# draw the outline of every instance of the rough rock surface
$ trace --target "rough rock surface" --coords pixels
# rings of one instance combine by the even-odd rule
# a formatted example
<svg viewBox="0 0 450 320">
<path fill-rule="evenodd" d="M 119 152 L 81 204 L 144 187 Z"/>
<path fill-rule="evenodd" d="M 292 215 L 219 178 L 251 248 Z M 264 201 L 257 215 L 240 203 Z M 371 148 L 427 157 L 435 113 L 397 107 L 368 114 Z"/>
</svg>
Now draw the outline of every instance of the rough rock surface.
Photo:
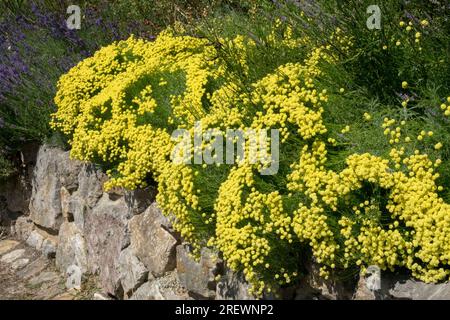
<svg viewBox="0 0 450 320">
<path fill-rule="evenodd" d="M 81 290 L 82 282 L 82 271 L 79 266 L 75 265 L 70 265 L 66 270 L 66 274 L 67 278 L 66 283 L 65 285 L 67 289 L 72 289 Z"/>
<path fill-rule="evenodd" d="M 12 263 L 23 256 L 25 252 L 25 250 L 23 249 L 17 249 L 6 254 L 1 257 L 0 262 L 8 264 L 10 264 Z"/>
<path fill-rule="evenodd" d="M 14 240 L 4 240 L 0 242 L 0 255 L 2 255 L 7 252 L 10 251 L 19 245 L 19 242 Z"/>
<path fill-rule="evenodd" d="M 39 300 L 55 299 L 59 300 L 64 299 L 88 299 L 92 298 L 92 293 L 87 290 L 74 292 L 66 289 L 64 285 L 64 276 L 55 270 L 53 260 L 49 259 L 33 248 L 28 246 L 24 243 L 10 239 L 0 241 L 0 272 L 0 300 L 34 299 Z"/>
<path fill-rule="evenodd" d="M 58 238 L 58 247 L 56 253 L 56 265 L 59 270 L 65 273 L 69 267 L 74 265 L 78 267 L 83 274 L 88 270 L 87 251 L 85 240 L 77 225 L 72 222 L 64 222 L 61 226 Z"/>
<path fill-rule="evenodd" d="M 89 208 L 93 208 L 103 194 L 103 183 L 107 180 L 107 176 L 99 169 L 92 164 L 83 164 L 79 171 L 78 178 L 78 189 L 73 193 L 73 197 L 84 201 L 84 204 Z"/>
<path fill-rule="evenodd" d="M 143 213 L 132 218 L 130 222 L 131 242 L 131 248 L 133 252 L 151 273 L 155 277 L 160 276 L 166 272 L 174 269 L 176 265 L 175 250 L 178 241 L 169 230 L 169 223 L 166 217 L 163 216 L 161 212 L 154 203 Z"/>
<path fill-rule="evenodd" d="M 427 300 L 450 300 L 450 283 L 434 284 L 428 284 L 410 279 L 403 283 L 397 282 L 393 288 L 389 292 L 391 296 L 397 299 Z"/>
<path fill-rule="evenodd" d="M 190 256 L 187 245 L 179 245 L 176 250 L 177 264 L 177 272 L 181 285 L 187 289 L 191 294 L 199 296 L 199 298 L 207 299 L 211 299 L 215 297 L 216 285 L 215 277 L 220 273 L 222 264 L 220 259 L 217 258 L 209 249 L 205 248 L 202 250 L 200 260 L 196 261 Z"/>
<path fill-rule="evenodd" d="M 44 239 L 44 238 L 38 231 L 34 230 L 33 230 L 28 237 L 26 241 L 27 244 L 37 250 L 41 250 Z"/>
<path fill-rule="evenodd" d="M 119 265 L 118 265 L 121 284 L 124 292 L 125 297 L 129 297 L 135 290 L 147 280 L 149 271 L 145 267 L 133 253 L 130 247 L 128 247 L 120 253 L 119 260 Z"/>
<path fill-rule="evenodd" d="M 40 251 L 44 254 L 49 257 L 54 257 L 56 252 L 57 244 L 57 237 L 36 226 L 32 230 L 29 235 L 26 239 L 26 243 L 30 246 Z"/>
<path fill-rule="evenodd" d="M 27 240 L 31 233 L 34 229 L 34 225 L 32 221 L 29 216 L 21 216 L 16 219 L 14 226 L 12 226 L 11 234 L 16 237 L 22 240 Z"/>
<path fill-rule="evenodd" d="M 351 299 L 353 292 L 352 288 L 345 282 L 337 279 L 333 274 L 327 279 L 323 279 L 319 274 L 320 267 L 315 261 L 310 261 L 306 266 L 307 272 L 306 276 L 301 279 L 297 291 L 295 299 L 299 300 L 312 299 L 338 300 L 341 299 Z"/>
<path fill-rule="evenodd" d="M 135 293 L 131 296 L 130 300 L 186 300 L 190 298 L 186 291 L 180 284 L 178 281 L 176 273 L 172 271 L 167 273 L 163 276 L 149 281 L 145 283 L 137 289 Z"/>
<path fill-rule="evenodd" d="M 86 217 L 85 236 L 87 247 L 89 266 L 90 271 L 99 274 L 102 285 L 108 293 L 118 296 L 122 296 L 122 289 L 120 283 L 120 275 L 117 269 L 119 262 L 119 256 L 122 250 L 130 244 L 130 238 L 128 228 L 128 221 L 133 214 L 132 210 L 128 206 L 123 197 L 116 199 L 111 199 L 108 194 L 104 194 L 90 214 Z"/>
<path fill-rule="evenodd" d="M 380 269 L 376 266 L 369 266 L 365 272 L 361 272 L 358 283 L 357 284 L 355 293 L 353 297 L 354 300 L 375 300 L 379 298 L 381 293 L 381 273 Z"/>
<path fill-rule="evenodd" d="M 33 181 L 32 194 L 30 202 L 30 216 L 34 223 L 40 226 L 56 232 L 59 228 L 62 222 L 62 212 L 60 191 L 61 187 L 65 187 L 69 192 L 76 190 L 78 186 L 78 181 L 77 176 L 80 170 L 81 164 L 80 162 L 70 160 L 67 152 L 45 145 L 40 148 L 37 156 L 36 165 L 33 175 Z"/>
<path fill-rule="evenodd" d="M 249 285 L 245 280 L 242 274 L 233 272 L 227 268 L 224 273 L 221 277 L 217 284 L 216 289 L 216 299 L 221 300 L 255 300 L 255 297 L 248 293 Z"/>
</svg>

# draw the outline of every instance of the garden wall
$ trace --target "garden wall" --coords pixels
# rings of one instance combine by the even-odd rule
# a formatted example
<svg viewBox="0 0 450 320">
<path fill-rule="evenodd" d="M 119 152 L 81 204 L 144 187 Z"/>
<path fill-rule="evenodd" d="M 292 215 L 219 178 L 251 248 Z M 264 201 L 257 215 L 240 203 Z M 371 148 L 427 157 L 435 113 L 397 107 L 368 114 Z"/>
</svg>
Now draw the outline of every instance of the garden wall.
<svg viewBox="0 0 450 320">
<path fill-rule="evenodd" d="M 3 212 L 7 212 L 12 235 L 54 259 L 58 270 L 67 276 L 69 287 L 80 288 L 88 275 L 98 276 L 98 285 L 105 294 L 118 299 L 253 299 L 247 292 L 248 286 L 242 276 L 227 269 L 218 254 L 204 248 L 198 261 L 191 258 L 188 246 L 172 228 L 168 219 L 162 214 L 155 200 L 156 190 L 150 188 L 143 190 L 130 191 L 115 189 L 108 192 L 104 191 L 103 184 L 108 177 L 93 165 L 69 159 L 69 152 L 43 144 L 35 155 L 28 155 L 27 170 L 16 179 L 5 184 L 0 190 L 3 201 Z M 408 279 L 405 275 L 384 274 L 380 280 L 378 273 L 367 273 L 364 277 L 352 276 L 345 280 L 334 278 L 325 282 L 318 277 L 318 268 L 311 260 L 304 263 L 305 275 L 300 284 L 281 290 L 275 295 L 266 295 L 266 298 L 311 299 L 385 299 L 398 298 L 415 299 L 432 298 L 437 299 L 450 298 L 450 284 L 430 285 Z M 377 288 L 377 280 L 381 287 Z"/>
</svg>

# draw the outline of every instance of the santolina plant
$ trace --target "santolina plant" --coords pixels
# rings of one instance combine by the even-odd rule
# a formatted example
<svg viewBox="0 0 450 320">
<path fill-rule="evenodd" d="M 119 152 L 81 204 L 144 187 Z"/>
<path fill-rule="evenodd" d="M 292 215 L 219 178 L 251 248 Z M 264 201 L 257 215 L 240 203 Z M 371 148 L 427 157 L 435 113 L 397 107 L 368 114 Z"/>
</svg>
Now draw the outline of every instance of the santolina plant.
<svg viewBox="0 0 450 320">
<path fill-rule="evenodd" d="M 307 34 L 297 34 L 288 23 L 278 20 L 258 36 L 251 34 L 219 37 L 213 42 L 205 38 L 180 35 L 172 29 L 162 32 L 153 43 L 132 37 L 103 48 L 61 77 L 55 101 L 59 109 L 53 116 L 52 127 L 67 135 L 72 146 L 71 157 L 103 164 L 110 178 L 105 187 L 123 186 L 131 189 L 147 185 L 150 175 L 158 184 L 157 200 L 164 213 L 173 219 L 174 226 L 197 251 L 205 245 L 215 248 L 233 270 L 242 271 L 257 296 L 294 281 L 301 275 L 301 258 L 310 252 L 321 267 L 321 276 L 351 268 L 378 265 L 382 270 L 405 267 L 417 278 L 429 283 L 448 279 L 450 272 L 450 206 L 439 194 L 445 189 L 438 184 L 443 142 L 433 142 L 433 131 L 419 132 L 400 116 L 385 116 L 365 110 L 361 117 L 360 131 L 381 137 L 376 143 L 386 145 L 386 153 L 352 152 L 352 135 L 356 128 L 327 122 L 330 115 L 351 98 L 336 77 L 334 85 L 328 80 L 347 57 L 355 52 L 356 40 L 337 27 L 320 44 Z M 241 157 L 235 161 L 204 163 L 194 159 L 207 153 L 213 161 L 220 156 L 217 147 L 227 130 L 256 131 L 278 130 L 280 141 L 276 175 L 261 175 L 273 161 L 251 161 L 251 144 L 244 144 Z M 212 134 L 196 144 L 182 144 L 171 136 L 174 131 L 183 133 L 178 138 L 194 137 L 198 125 Z M 255 59 L 274 48 L 281 54 L 279 58 L 255 71 Z M 444 120 L 450 98 L 441 97 L 440 104 L 433 106 Z M 408 84 L 400 82 L 397 90 L 408 90 Z M 174 152 L 186 161 L 172 161 Z M 344 157 L 336 167 L 336 153 Z M 234 149 L 239 139 L 231 139 Z M 401 111 L 410 112 L 405 105 Z"/>
<path fill-rule="evenodd" d="M 219 166 L 225 163 L 228 164 L 243 163 L 247 162 L 253 164 L 259 162 L 267 167 L 259 171 L 263 175 L 272 175 L 277 173 L 279 162 L 279 129 L 274 129 L 270 130 L 270 137 L 266 130 L 259 130 L 249 129 L 245 130 L 237 129 L 236 130 L 228 129 L 225 131 L 210 129 L 205 132 L 202 131 L 201 122 L 197 122 L 194 126 L 194 136 L 192 137 L 187 129 L 177 129 L 171 134 L 172 141 L 177 141 L 171 153 L 171 161 L 177 164 L 204 164 L 208 165 L 215 164 Z M 202 147 L 206 141 L 207 147 Z M 194 150 L 194 156 L 192 156 L 192 150 Z"/>
</svg>

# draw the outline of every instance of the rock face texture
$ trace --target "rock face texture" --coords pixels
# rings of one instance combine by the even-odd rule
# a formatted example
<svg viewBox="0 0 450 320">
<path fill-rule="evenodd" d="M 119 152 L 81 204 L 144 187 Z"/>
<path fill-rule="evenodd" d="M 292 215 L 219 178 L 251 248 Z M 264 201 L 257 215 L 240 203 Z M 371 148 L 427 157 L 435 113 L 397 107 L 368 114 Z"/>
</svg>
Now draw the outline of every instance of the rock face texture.
<svg viewBox="0 0 450 320">
<path fill-rule="evenodd" d="M 187 246 L 183 245 L 179 245 L 177 248 L 177 267 L 178 277 L 181 285 L 194 295 L 196 295 L 200 298 L 205 299 L 214 299 L 216 292 L 215 293 L 216 284 L 215 277 L 220 273 L 222 266 L 221 260 L 217 258 L 217 256 L 209 250 L 205 248 L 202 250 L 200 260 L 196 261 L 191 258 Z"/>
<path fill-rule="evenodd" d="M 423 300 L 450 300 L 450 286 L 448 283 L 436 284 L 425 284 L 425 283 L 409 279 L 403 282 L 396 281 L 392 287 L 389 291 L 389 293 L 393 298 L 398 299 Z"/>
<path fill-rule="evenodd" d="M 133 215 L 132 210 L 127 205 L 124 198 L 111 199 L 108 194 L 104 194 L 98 203 L 86 217 L 85 235 L 87 244 L 87 251 L 89 259 L 89 268 L 91 272 L 99 274 L 102 285 L 108 292 L 116 296 L 121 296 L 120 278 L 119 273 L 116 267 L 119 262 L 119 256 L 122 250 L 126 248 L 130 243 L 129 233 L 127 227 L 129 218 Z"/>
<path fill-rule="evenodd" d="M 64 222 L 61 226 L 59 231 L 57 251 L 56 252 L 56 267 L 61 270 L 66 270 L 73 265 L 77 266 L 81 272 L 85 272 L 88 270 L 87 249 L 85 240 L 83 235 L 76 224 L 72 222 Z"/>
<path fill-rule="evenodd" d="M 223 300 L 252 300 L 256 299 L 252 295 L 248 293 L 249 286 L 246 282 L 242 274 L 238 274 L 230 270 L 226 270 L 220 279 L 217 284 L 216 291 L 216 299 Z"/>
<path fill-rule="evenodd" d="M 33 299 L 37 300 L 46 299 L 64 300 L 83 299 L 92 299 L 92 293 L 88 291 L 84 291 L 80 288 L 76 278 L 77 274 L 72 271 L 71 275 L 66 279 L 73 285 L 70 287 L 64 284 L 66 275 L 55 271 L 54 260 L 41 255 L 36 249 L 30 247 L 26 243 L 14 240 L 0 240 L 0 300 Z"/>
<path fill-rule="evenodd" d="M 175 253 L 175 249 L 177 241 L 173 234 L 169 231 L 170 227 L 169 221 L 163 216 L 155 203 L 150 206 L 145 212 L 132 218 L 129 225 L 131 233 L 131 250 L 139 259 L 151 273 L 155 277 L 161 276 L 166 272 L 174 269 L 176 264 Z"/>
<path fill-rule="evenodd" d="M 176 272 L 170 272 L 165 275 L 161 277 L 151 280 L 145 283 L 137 289 L 135 293 L 131 296 L 130 300 L 186 300 L 191 299 L 189 296 L 187 291 L 182 287 L 178 281 L 177 277 Z"/>
<path fill-rule="evenodd" d="M 120 282 L 122 286 L 125 297 L 130 297 L 143 283 L 147 281 L 149 272 L 146 268 L 144 264 L 134 255 L 130 247 L 128 247 L 120 253 L 118 267 Z"/>
<path fill-rule="evenodd" d="M 78 189 L 78 174 L 81 167 L 81 163 L 76 161 L 71 161 L 68 156 L 68 152 L 63 151 L 57 148 L 53 148 L 46 146 L 40 148 L 37 156 L 36 165 L 33 175 L 33 186 L 30 204 L 30 216 L 34 223 L 42 227 L 50 230 L 56 232 L 63 221 L 61 202 L 61 188 L 65 187 L 69 192 Z"/>
<path fill-rule="evenodd" d="M 67 151 L 44 145 L 36 152 L 35 163 L 29 173 L 32 178 L 26 193 L 20 184 L 11 183 L 11 190 L 0 189 L 0 224 L 8 225 L 15 240 L 0 240 L 0 264 L 17 273 L 17 279 L 28 279 L 31 274 L 38 274 L 32 280 L 35 286 L 45 283 L 61 283 L 65 289 L 58 288 L 58 293 L 68 290 L 82 290 L 89 279 L 97 278 L 96 286 L 102 291 L 93 295 L 94 299 L 143 299 L 147 300 L 176 299 L 256 299 L 248 292 L 249 286 L 242 275 L 229 270 L 220 258 L 220 254 L 203 247 L 197 260 L 191 256 L 189 247 L 172 228 L 169 219 L 164 216 L 154 201 L 155 189 L 130 191 L 119 189 L 106 192 L 102 187 L 107 178 L 95 165 L 71 160 Z M 277 295 L 266 294 L 265 298 L 272 299 L 279 296 L 292 299 L 450 299 L 450 284 L 426 284 L 393 274 L 381 273 L 376 266 L 370 266 L 365 273 L 345 282 L 337 276 L 324 281 L 319 275 L 319 267 L 313 260 L 303 263 L 305 276 L 294 286 L 280 289 Z M 37 258 L 26 253 L 32 250 L 39 251 L 42 256 Z M 51 259 L 59 273 L 47 269 Z M 24 197 L 14 196 L 14 189 L 24 191 Z M 16 280 L 11 280 L 11 289 Z M 57 295 L 50 292 L 48 297 Z"/>
</svg>

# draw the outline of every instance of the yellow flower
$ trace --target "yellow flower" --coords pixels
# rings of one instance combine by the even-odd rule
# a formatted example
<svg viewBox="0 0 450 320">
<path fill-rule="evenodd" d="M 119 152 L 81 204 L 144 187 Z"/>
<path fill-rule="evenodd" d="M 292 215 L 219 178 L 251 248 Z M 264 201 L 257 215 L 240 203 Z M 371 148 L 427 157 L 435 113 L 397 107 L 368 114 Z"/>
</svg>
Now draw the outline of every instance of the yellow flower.
<svg viewBox="0 0 450 320">
<path fill-rule="evenodd" d="M 439 142 L 440 143 L 435 144 L 434 148 L 437 150 L 440 150 L 442 148 L 443 144 Z"/>
<path fill-rule="evenodd" d="M 404 81 L 402 83 L 402 88 L 405 89 L 408 87 L 408 82 Z"/>
<path fill-rule="evenodd" d="M 110 177 L 104 188 L 120 186 L 132 189 L 145 185 L 150 173 L 158 185 L 157 201 L 163 213 L 173 218 L 173 226 L 193 247 L 196 255 L 205 243 L 220 251 L 231 270 L 242 271 L 256 296 L 272 290 L 271 285 L 280 286 L 294 281 L 298 274 L 295 265 L 285 261 L 300 247 L 308 247 L 320 267 L 319 274 L 326 279 L 334 268 L 377 264 L 382 269 L 405 268 L 422 281 L 434 282 L 448 279 L 450 272 L 440 267 L 450 263 L 450 217 L 450 205 L 439 196 L 438 173 L 434 171 L 442 160 L 432 161 L 427 155 L 400 144 L 405 122 L 396 125 L 396 119 L 385 118 L 381 126 L 392 146 L 386 158 L 367 153 L 355 153 L 346 157 L 343 169 L 332 170 L 328 156 L 329 146 L 337 144 L 324 123 L 323 115 L 328 105 L 327 91 L 318 89 L 322 62 L 335 63 L 338 58 L 330 55 L 326 46 L 313 47 L 304 60 L 282 65 L 242 89 L 240 81 L 232 76 L 214 48 L 204 39 L 175 35 L 167 29 L 152 42 L 131 38 L 103 48 L 61 77 L 55 101 L 59 109 L 53 116 L 52 127 L 62 131 L 70 137 L 72 157 L 87 161 L 99 161 L 116 165 L 107 172 Z M 193 134 L 198 120 L 204 128 L 239 128 L 244 129 L 279 128 L 283 143 L 292 137 L 299 147 L 297 155 L 280 181 L 287 181 L 281 186 L 261 183 L 260 170 L 263 166 L 248 159 L 221 171 L 214 199 L 209 200 L 202 198 L 209 187 L 205 182 L 218 179 L 216 166 L 177 164 L 170 160 L 176 143 L 172 138 L 169 128 L 182 128 Z M 257 45 L 250 37 L 238 36 L 219 40 L 236 51 L 236 60 L 245 76 L 250 70 L 248 61 Z M 299 39 L 278 20 L 275 25 L 284 32 L 272 32 L 263 40 L 272 45 L 293 49 L 302 44 L 313 45 L 304 38 Z M 386 191 L 385 200 L 381 205 L 376 195 L 367 195 L 367 200 L 359 198 L 368 182 Z M 348 50 L 352 41 L 337 28 L 330 38 Z M 171 76 L 179 73 L 183 74 L 182 92 L 164 92 L 173 87 Z M 210 143 L 187 150 L 194 154 L 211 148 Z M 381 212 L 388 214 L 392 222 L 385 227 L 380 220 Z M 424 131 L 418 136 L 419 140 L 431 134 Z M 369 113 L 363 113 L 366 120 L 373 118 Z M 247 144 L 244 151 L 247 155 L 251 150 Z M 169 113 L 168 120 L 158 115 Z M 437 143 L 434 148 L 441 149 L 443 143 Z M 341 133 L 350 131 L 348 124 Z M 158 99 L 162 93 L 168 99 Z"/>
<path fill-rule="evenodd" d="M 341 131 L 342 134 L 344 134 L 350 131 L 350 126 L 348 125 L 346 125 Z"/>
</svg>

